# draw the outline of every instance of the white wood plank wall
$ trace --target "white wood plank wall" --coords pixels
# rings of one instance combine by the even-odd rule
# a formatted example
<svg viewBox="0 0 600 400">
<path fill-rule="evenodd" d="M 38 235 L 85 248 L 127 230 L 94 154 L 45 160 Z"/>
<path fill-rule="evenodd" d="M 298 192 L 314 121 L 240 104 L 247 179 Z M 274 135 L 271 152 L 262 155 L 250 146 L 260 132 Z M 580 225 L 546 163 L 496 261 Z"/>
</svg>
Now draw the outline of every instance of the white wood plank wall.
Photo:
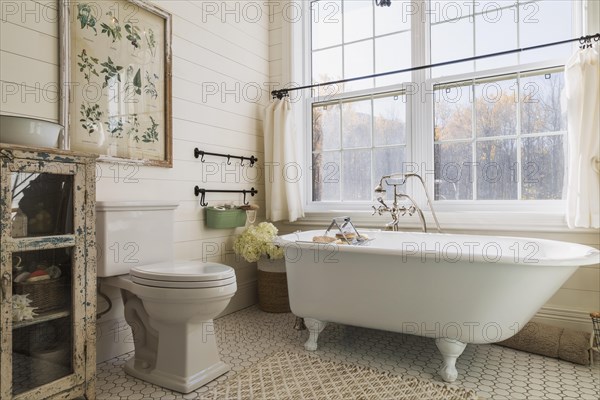
<svg viewBox="0 0 600 400">
<path fill-rule="evenodd" d="M 241 229 L 212 230 L 205 227 L 203 208 L 199 206 L 193 191 L 195 185 L 211 189 L 258 189 L 259 194 L 248 199 L 260 207 L 258 219 L 264 218 L 264 182 L 262 162 L 253 168 L 225 165 L 226 159 L 206 156 L 205 165 L 193 157 L 195 146 L 205 151 L 257 157 L 263 161 L 263 110 L 269 100 L 270 55 L 269 40 L 269 8 L 264 1 L 237 1 L 164 0 L 152 2 L 172 14 L 173 34 L 173 152 L 174 164 L 172 169 L 130 166 L 123 164 L 100 163 L 97 169 L 97 200 L 167 200 L 180 202 L 175 214 L 175 257 L 183 259 L 203 259 L 227 263 L 236 269 L 238 291 L 226 312 L 246 307 L 256 303 L 256 267 L 235 258 L 231 250 L 234 237 Z M 0 111 L 4 114 L 31 116 L 57 122 L 59 105 L 57 101 L 56 84 L 59 76 L 58 25 L 56 14 L 56 1 L 26 0 L 18 1 L 0 0 L 0 77 L 2 100 Z M 114 336 L 116 326 L 123 328 L 123 321 L 119 319 L 120 303 L 118 291 L 108 289 L 116 308 L 99 322 L 98 361 L 128 349 L 124 341 L 127 329 L 118 338 Z M 242 194 L 210 194 L 206 196 L 210 205 L 229 203 L 241 204 Z"/>
<path fill-rule="evenodd" d="M 57 122 L 59 105 L 58 92 L 59 64 L 57 11 L 56 1 L 28 0 L 18 1 L 0 0 L 0 113 L 7 115 L 27 116 Z"/>
<path fill-rule="evenodd" d="M 207 156 L 205 164 L 194 158 L 193 150 L 197 147 L 205 151 L 258 157 L 263 160 L 263 109 L 268 102 L 269 56 L 268 9 L 263 2 L 227 1 L 153 1 L 172 14 L 173 34 L 173 151 L 174 165 L 172 169 L 143 167 L 135 168 L 104 163 L 100 164 L 98 186 L 98 200 L 175 200 L 180 204 L 175 213 L 175 257 L 182 259 L 202 259 L 226 263 L 235 266 L 239 290 L 228 311 L 249 306 L 255 302 L 256 280 L 255 266 L 236 259 L 231 250 L 234 236 L 240 229 L 207 229 L 204 223 L 204 212 L 193 192 L 195 185 L 209 189 L 258 189 L 259 194 L 248 199 L 260 207 L 259 218 L 264 214 L 264 184 L 262 163 L 252 168 L 238 165 L 226 166 L 226 159 Z M 207 200 L 212 206 L 227 203 L 241 204 L 243 195 L 239 194 L 207 194 Z"/>
</svg>

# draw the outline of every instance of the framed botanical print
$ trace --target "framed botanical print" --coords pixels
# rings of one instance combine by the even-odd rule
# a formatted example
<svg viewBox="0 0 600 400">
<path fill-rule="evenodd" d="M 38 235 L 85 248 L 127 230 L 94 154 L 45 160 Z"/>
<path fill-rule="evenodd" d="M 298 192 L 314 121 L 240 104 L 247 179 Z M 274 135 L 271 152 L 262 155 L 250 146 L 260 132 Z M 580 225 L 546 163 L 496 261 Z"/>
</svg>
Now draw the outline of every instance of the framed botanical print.
<svg viewBox="0 0 600 400">
<path fill-rule="evenodd" d="M 129 161 L 150 165 L 172 167 L 171 54 L 171 18 L 170 14 L 144 1 L 136 0 L 77 0 L 69 3 L 70 45 L 70 72 L 69 133 L 71 149 L 98 154 L 105 160 Z"/>
</svg>

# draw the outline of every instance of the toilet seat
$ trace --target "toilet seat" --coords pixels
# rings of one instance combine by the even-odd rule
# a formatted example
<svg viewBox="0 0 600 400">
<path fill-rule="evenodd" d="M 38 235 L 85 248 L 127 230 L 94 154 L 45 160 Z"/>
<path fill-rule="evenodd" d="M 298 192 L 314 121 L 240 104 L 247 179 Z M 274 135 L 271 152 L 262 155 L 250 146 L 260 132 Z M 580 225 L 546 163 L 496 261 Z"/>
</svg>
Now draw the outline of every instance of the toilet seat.
<svg viewBox="0 0 600 400">
<path fill-rule="evenodd" d="M 236 282 L 235 273 L 233 268 L 222 264 L 214 263 L 208 263 L 197 261 L 175 261 L 135 267 L 130 270 L 131 281 L 141 285 L 162 288 L 171 288 L 192 289 L 211 288 L 229 285 Z"/>
</svg>

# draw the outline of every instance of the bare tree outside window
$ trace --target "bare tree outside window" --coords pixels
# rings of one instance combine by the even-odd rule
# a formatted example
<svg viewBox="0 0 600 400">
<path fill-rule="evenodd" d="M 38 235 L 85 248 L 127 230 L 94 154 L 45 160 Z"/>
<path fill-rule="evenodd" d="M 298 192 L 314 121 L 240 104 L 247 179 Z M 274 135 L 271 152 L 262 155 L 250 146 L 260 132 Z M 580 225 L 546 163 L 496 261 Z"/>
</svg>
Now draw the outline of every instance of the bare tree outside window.
<svg viewBox="0 0 600 400">
<path fill-rule="evenodd" d="M 558 71 L 545 71 L 537 73 L 484 82 L 466 82 L 457 87 L 440 87 L 435 92 L 435 196 L 436 200 L 554 200 L 563 198 L 563 192 L 566 122 L 561 106 L 560 97 L 564 84 L 563 73 Z"/>
</svg>

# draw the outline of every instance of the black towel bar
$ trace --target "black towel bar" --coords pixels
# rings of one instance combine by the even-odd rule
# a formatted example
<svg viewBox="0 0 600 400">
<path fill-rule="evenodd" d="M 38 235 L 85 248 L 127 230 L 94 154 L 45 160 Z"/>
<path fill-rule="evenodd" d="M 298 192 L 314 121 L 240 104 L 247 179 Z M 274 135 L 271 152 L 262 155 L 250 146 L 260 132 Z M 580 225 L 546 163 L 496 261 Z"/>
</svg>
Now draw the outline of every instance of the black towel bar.
<svg viewBox="0 0 600 400">
<path fill-rule="evenodd" d="M 195 158 L 201 158 L 200 161 L 205 163 L 204 156 L 208 155 L 227 158 L 227 164 L 231 166 L 231 159 L 237 159 L 241 160 L 241 166 L 244 166 L 244 160 L 250 161 L 250 167 L 253 167 L 258 160 L 254 155 L 250 157 L 230 155 L 231 154 L 225 154 L 208 152 L 200 150 L 197 148 L 195 148 L 194 153 Z"/>
<path fill-rule="evenodd" d="M 241 193 L 244 195 L 243 204 L 246 205 L 250 204 L 246 200 L 246 195 L 249 194 L 254 197 L 258 192 L 253 186 L 250 190 L 210 190 L 202 188 L 195 186 L 194 190 L 195 196 L 201 196 L 200 201 L 200 205 L 203 207 L 207 206 L 208 204 L 205 199 L 206 193 Z"/>
</svg>

